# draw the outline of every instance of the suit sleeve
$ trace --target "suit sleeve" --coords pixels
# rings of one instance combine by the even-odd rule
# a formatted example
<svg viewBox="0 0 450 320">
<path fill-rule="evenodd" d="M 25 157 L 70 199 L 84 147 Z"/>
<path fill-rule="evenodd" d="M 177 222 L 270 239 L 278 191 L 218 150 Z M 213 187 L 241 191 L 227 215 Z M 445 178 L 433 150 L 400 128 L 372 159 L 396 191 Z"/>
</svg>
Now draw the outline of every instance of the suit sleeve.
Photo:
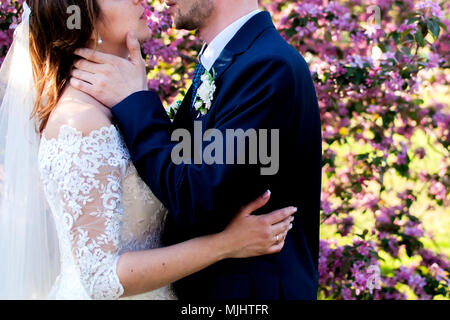
<svg viewBox="0 0 450 320">
<path fill-rule="evenodd" d="M 171 141 L 172 124 L 158 96 L 154 92 L 144 91 L 133 94 L 111 109 L 120 126 L 133 161 L 143 180 L 149 185 L 153 192 L 169 210 L 176 223 L 185 227 L 217 221 L 222 228 L 235 214 L 239 207 L 251 201 L 267 189 L 268 178 L 260 175 L 261 164 L 193 164 L 174 164 L 171 159 L 171 151 L 178 141 Z M 295 103 L 296 81 L 293 70 L 283 61 L 268 61 L 248 66 L 244 74 L 252 75 L 251 79 L 242 79 L 230 89 L 230 95 L 217 111 L 213 108 L 210 112 L 215 112 L 215 127 L 226 137 L 226 129 L 280 129 L 280 140 L 287 138 Z M 234 148 L 235 160 L 242 151 L 248 155 L 249 146 L 247 142 L 244 148 L 238 148 L 237 143 Z M 227 150 L 224 146 L 224 159 Z"/>
</svg>

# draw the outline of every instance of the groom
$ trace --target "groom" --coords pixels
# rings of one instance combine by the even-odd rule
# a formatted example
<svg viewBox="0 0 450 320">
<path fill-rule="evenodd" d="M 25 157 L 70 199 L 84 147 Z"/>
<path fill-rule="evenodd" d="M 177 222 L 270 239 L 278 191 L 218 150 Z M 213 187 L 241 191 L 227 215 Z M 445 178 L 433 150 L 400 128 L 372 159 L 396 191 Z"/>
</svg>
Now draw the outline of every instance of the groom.
<svg viewBox="0 0 450 320">
<path fill-rule="evenodd" d="M 221 231 L 241 206 L 249 202 L 269 188 L 273 196 L 264 211 L 293 205 L 299 208 L 293 228 L 287 236 L 283 250 L 277 254 L 245 259 L 228 259 L 175 283 L 174 288 L 180 299 L 316 299 L 318 279 L 319 222 L 321 182 L 321 123 L 315 90 L 307 64 L 298 52 L 284 41 L 275 28 L 268 12 L 258 11 L 258 0 L 169 0 L 168 4 L 177 28 L 199 31 L 200 36 L 206 43 L 200 55 L 193 82 L 172 123 L 156 94 L 147 90 L 145 76 L 142 72 L 142 61 L 137 41 L 128 37 L 131 61 L 92 52 L 88 49 L 82 49 L 76 53 L 92 62 L 83 59 L 76 67 L 94 74 L 96 86 L 88 85 L 81 76 L 73 77 L 70 83 L 78 89 L 86 92 L 110 107 L 121 129 L 135 165 L 144 181 L 169 210 L 163 239 L 166 245 L 174 244 L 194 237 Z M 245 164 L 216 163 L 210 164 L 187 161 L 175 164 L 172 158 L 172 152 L 177 143 L 171 136 L 176 129 L 184 129 L 193 135 L 200 126 L 204 130 L 215 128 L 225 137 L 227 129 L 278 131 L 278 140 L 272 140 L 267 153 L 278 153 L 279 163 L 274 173 L 263 175 L 261 169 L 268 163 L 250 163 L 247 156 L 252 148 L 249 142 L 240 147 L 224 147 L 224 152 L 232 152 L 235 158 L 242 156 L 246 159 Z M 208 86 L 199 89 L 206 80 L 200 77 L 207 71 L 214 75 L 215 91 Z M 208 105 L 208 94 L 213 91 L 211 106 Z M 92 63 L 101 64 L 103 68 L 94 68 Z"/>
</svg>

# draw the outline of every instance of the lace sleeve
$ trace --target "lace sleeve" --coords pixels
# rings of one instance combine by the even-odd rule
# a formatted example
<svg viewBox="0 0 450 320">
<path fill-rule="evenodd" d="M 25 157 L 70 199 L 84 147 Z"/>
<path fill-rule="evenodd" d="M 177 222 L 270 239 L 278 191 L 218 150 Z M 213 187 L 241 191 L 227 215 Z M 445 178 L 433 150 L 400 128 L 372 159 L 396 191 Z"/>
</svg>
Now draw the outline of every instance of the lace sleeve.
<svg viewBox="0 0 450 320">
<path fill-rule="evenodd" d="M 72 132 L 61 139 L 58 158 L 60 162 L 55 165 L 55 170 L 61 178 L 58 189 L 62 201 L 63 223 L 67 226 L 74 260 L 79 269 L 81 281 L 87 293 L 94 299 L 118 299 L 124 291 L 116 272 L 116 267 L 119 256 L 120 227 L 123 210 L 122 203 L 122 182 L 123 172 L 127 165 L 128 159 L 115 126 L 94 131 L 84 137 L 78 132 L 75 136 Z M 67 132 L 73 130 L 65 126 L 62 130 Z"/>
</svg>

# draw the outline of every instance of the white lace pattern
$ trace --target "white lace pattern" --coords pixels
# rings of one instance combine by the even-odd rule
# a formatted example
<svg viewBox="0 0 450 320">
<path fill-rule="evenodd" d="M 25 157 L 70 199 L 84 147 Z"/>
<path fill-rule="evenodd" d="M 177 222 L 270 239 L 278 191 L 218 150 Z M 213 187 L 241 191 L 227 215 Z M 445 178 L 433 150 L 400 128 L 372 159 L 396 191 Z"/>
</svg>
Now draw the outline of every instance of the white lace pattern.
<svg viewBox="0 0 450 320">
<path fill-rule="evenodd" d="M 48 298 L 56 299 L 119 299 L 124 291 L 116 272 L 117 261 L 123 252 L 148 249 L 160 246 L 159 238 L 167 211 L 139 177 L 132 163 L 127 149 L 119 132 L 113 125 L 93 131 L 86 136 L 72 127 L 65 125 L 61 127 L 57 139 L 46 139 L 45 132 L 42 138 L 39 153 L 39 167 L 46 195 L 57 226 L 61 258 L 61 272 Z M 151 299 L 175 299 L 174 295 L 169 286 L 134 298 Z"/>
</svg>

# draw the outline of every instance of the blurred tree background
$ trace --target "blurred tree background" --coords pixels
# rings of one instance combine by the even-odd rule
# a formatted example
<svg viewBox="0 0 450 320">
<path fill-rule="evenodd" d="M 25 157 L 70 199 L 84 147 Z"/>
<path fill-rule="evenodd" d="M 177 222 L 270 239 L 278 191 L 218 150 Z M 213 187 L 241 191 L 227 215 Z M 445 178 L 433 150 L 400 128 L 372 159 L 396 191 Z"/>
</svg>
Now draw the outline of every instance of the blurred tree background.
<svg viewBox="0 0 450 320">
<path fill-rule="evenodd" d="M 450 55 L 450 3 L 445 1 L 385 0 L 314 0 L 302 1 L 280 0 L 261 0 L 261 7 L 271 13 L 275 24 L 282 36 L 304 56 L 311 69 L 320 105 L 323 134 L 323 168 L 321 248 L 319 265 L 320 283 L 319 299 L 449 299 L 450 245 L 450 214 L 449 203 L 450 167 L 449 147 L 450 141 L 449 69 Z M 202 44 L 194 32 L 180 31 L 171 28 L 172 22 L 164 4 L 156 0 L 148 1 L 146 6 L 148 23 L 153 32 L 153 38 L 143 44 L 143 52 L 147 56 L 149 88 L 158 92 L 167 106 L 182 98 L 190 84 L 197 56 Z M 22 0 L 0 0 L 0 64 L 12 42 L 13 32 L 20 20 Z"/>
</svg>

